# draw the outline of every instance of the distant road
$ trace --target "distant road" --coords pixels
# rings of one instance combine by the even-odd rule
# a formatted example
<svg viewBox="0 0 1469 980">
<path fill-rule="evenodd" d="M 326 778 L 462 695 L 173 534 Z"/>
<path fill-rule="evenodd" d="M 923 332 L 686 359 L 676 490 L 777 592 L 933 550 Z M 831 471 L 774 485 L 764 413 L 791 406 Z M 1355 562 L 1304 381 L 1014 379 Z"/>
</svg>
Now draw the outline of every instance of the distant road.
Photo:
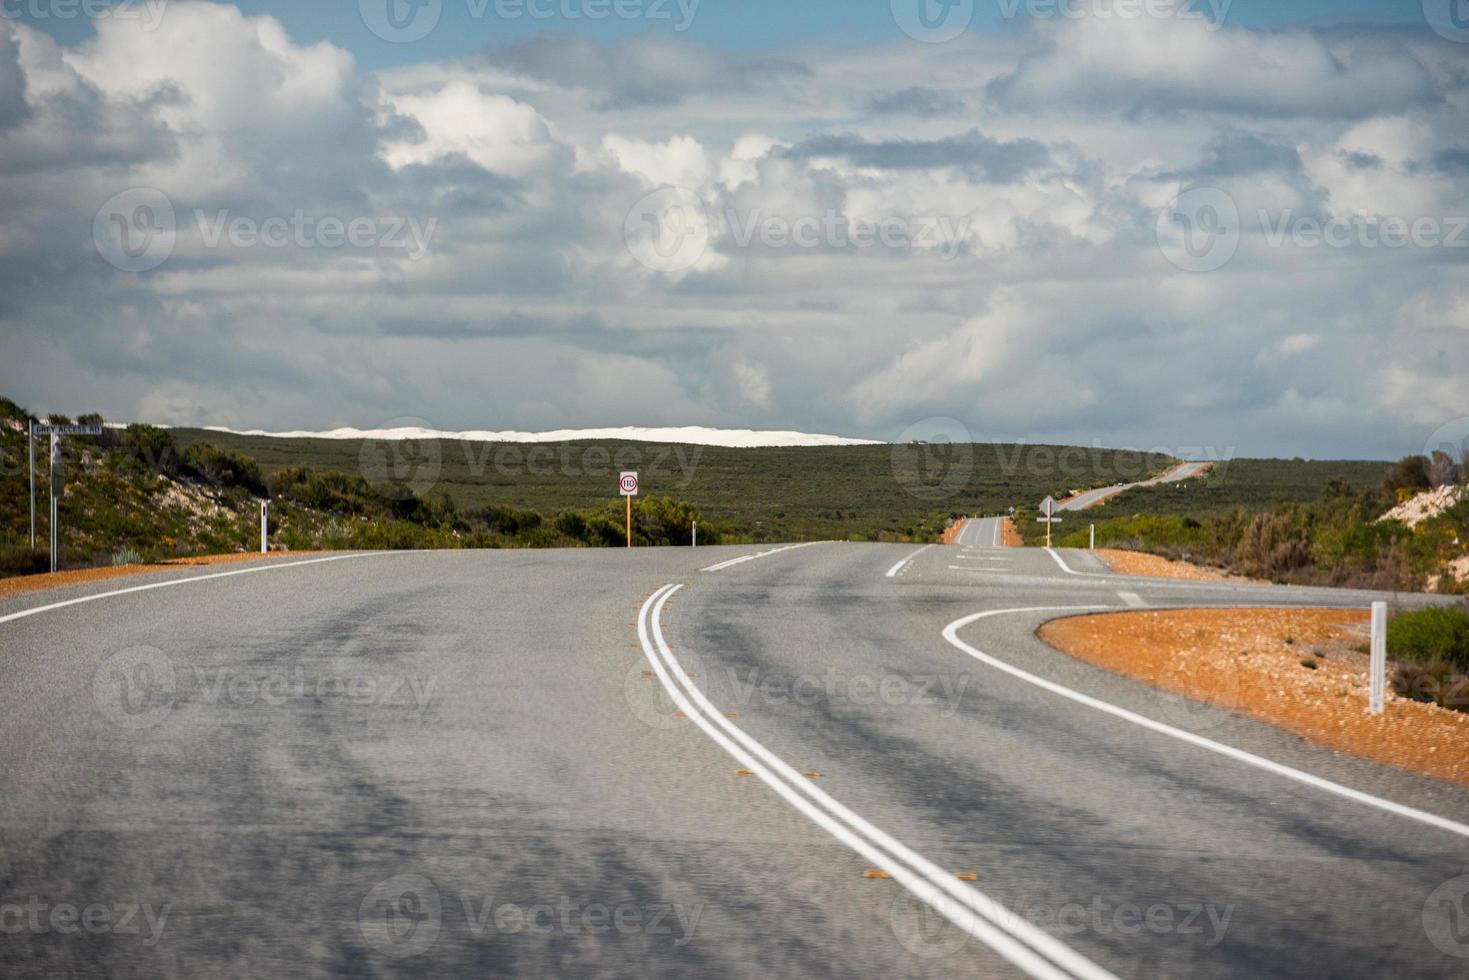
<svg viewBox="0 0 1469 980">
<path fill-rule="evenodd" d="M 1290 734 L 1149 688 L 1053 651 L 1033 635 L 1044 620 L 1089 609 L 1277 604 L 1363 607 L 1371 593 L 1119 577 L 1085 551 L 998 548 L 996 520 L 972 521 L 955 547 L 823 543 L 801 547 L 398 553 L 160 573 L 145 591 L 106 582 L 0 602 L 0 976 L 237 977 L 609 976 L 1114 977 L 1462 976 L 1467 961 L 1424 933 L 1429 896 L 1469 865 L 1469 791 L 1311 746 Z"/>
<path fill-rule="evenodd" d="M 1079 511 L 1095 506 L 1112 497 L 1138 486 L 1151 486 L 1166 483 L 1178 482 L 1195 477 L 1212 464 L 1208 462 L 1186 462 L 1157 477 L 1150 480 L 1121 484 L 1090 490 L 1074 496 L 1060 503 L 1059 510 Z"/>
</svg>

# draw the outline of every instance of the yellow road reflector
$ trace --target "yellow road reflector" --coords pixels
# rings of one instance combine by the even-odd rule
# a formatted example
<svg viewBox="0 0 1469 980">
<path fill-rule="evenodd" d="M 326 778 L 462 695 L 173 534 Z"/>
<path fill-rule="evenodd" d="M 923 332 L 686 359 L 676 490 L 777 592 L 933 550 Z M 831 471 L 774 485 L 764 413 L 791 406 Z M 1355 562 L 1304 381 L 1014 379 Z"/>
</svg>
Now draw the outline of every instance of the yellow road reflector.
<svg viewBox="0 0 1469 980">
<path fill-rule="evenodd" d="M 654 671 L 648 670 L 644 670 L 642 673 L 644 677 L 651 678 L 656 676 Z"/>
<path fill-rule="evenodd" d="M 737 775 L 745 776 L 749 776 L 754 775 L 753 771 L 748 769 L 740 769 L 735 771 Z"/>
<path fill-rule="evenodd" d="M 677 710 L 675 713 L 675 717 L 686 717 L 685 713 L 681 710 Z"/>
<path fill-rule="evenodd" d="M 812 779 L 817 779 L 821 778 L 821 773 L 814 771 L 808 771 L 801 774 L 805 777 Z"/>
<path fill-rule="evenodd" d="M 956 873 L 956 878 L 959 880 L 969 882 L 974 882 L 979 880 L 978 874 L 971 872 L 961 872 Z"/>
<path fill-rule="evenodd" d="M 863 872 L 863 877 L 867 879 L 889 879 L 890 875 L 886 872 L 879 869 L 870 869 Z"/>
<path fill-rule="evenodd" d="M 731 719 L 735 719 L 739 717 L 739 712 L 731 711 L 729 712 L 725 712 L 725 716 Z"/>
</svg>

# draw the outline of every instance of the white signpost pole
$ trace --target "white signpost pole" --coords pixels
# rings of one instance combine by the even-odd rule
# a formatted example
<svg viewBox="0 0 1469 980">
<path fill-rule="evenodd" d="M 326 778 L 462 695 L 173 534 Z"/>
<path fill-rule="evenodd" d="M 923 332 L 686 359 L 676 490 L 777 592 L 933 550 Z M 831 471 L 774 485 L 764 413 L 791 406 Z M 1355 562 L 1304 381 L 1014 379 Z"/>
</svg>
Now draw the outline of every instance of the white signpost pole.
<svg viewBox="0 0 1469 980">
<path fill-rule="evenodd" d="M 35 481 L 34 420 L 28 420 L 28 463 L 30 498 L 30 548 L 33 553 L 36 548 L 36 506 Z"/>
<path fill-rule="evenodd" d="M 697 521 L 692 522 L 692 547 L 697 548 Z"/>
<path fill-rule="evenodd" d="M 1090 535 L 1089 550 L 1095 550 L 1095 525 L 1091 524 L 1089 533 Z"/>
<path fill-rule="evenodd" d="M 50 437 L 50 500 L 49 511 L 50 533 L 50 571 L 54 573 L 58 570 L 58 550 L 59 546 L 57 484 L 60 462 L 59 447 L 60 443 L 59 436 L 53 432 Z"/>
<path fill-rule="evenodd" d="M 262 500 L 260 507 L 260 550 L 262 554 L 268 553 L 269 506 L 268 500 Z"/>
<path fill-rule="evenodd" d="M 64 490 L 63 484 L 62 459 L 60 451 L 61 437 L 65 435 L 80 436 L 95 436 L 103 434 L 103 426 L 95 424 L 71 425 L 53 425 L 49 423 L 39 427 L 39 433 L 50 436 L 50 571 L 58 571 L 59 539 L 59 498 Z M 37 429 L 32 422 L 31 427 L 32 444 L 31 449 L 32 543 L 34 550 L 34 455 L 33 440 Z"/>
<path fill-rule="evenodd" d="M 1372 603 L 1371 612 L 1370 680 L 1370 699 L 1369 712 L 1374 715 L 1382 715 L 1385 710 L 1387 604 L 1381 601 Z"/>
</svg>

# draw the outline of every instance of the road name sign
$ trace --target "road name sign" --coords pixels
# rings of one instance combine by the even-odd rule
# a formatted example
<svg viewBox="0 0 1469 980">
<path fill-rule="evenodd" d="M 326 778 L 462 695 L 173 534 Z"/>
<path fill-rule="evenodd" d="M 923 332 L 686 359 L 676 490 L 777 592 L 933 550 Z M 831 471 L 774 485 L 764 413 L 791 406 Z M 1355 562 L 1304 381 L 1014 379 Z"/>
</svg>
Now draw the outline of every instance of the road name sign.
<svg viewBox="0 0 1469 980">
<path fill-rule="evenodd" d="M 97 436 L 103 433 L 104 427 L 100 425 L 51 425 L 35 425 L 33 431 L 35 435 L 72 436 Z"/>
</svg>

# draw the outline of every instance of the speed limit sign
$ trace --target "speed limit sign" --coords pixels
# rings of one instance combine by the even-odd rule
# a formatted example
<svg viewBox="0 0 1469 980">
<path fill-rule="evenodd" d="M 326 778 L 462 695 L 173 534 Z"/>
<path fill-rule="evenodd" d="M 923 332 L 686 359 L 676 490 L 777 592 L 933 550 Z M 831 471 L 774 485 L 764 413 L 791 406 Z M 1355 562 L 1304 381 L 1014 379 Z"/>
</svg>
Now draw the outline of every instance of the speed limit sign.
<svg viewBox="0 0 1469 980">
<path fill-rule="evenodd" d="M 629 497 L 637 496 L 639 492 L 639 474 L 635 471 L 627 471 L 621 473 L 619 481 L 619 487 L 622 496 Z"/>
</svg>

